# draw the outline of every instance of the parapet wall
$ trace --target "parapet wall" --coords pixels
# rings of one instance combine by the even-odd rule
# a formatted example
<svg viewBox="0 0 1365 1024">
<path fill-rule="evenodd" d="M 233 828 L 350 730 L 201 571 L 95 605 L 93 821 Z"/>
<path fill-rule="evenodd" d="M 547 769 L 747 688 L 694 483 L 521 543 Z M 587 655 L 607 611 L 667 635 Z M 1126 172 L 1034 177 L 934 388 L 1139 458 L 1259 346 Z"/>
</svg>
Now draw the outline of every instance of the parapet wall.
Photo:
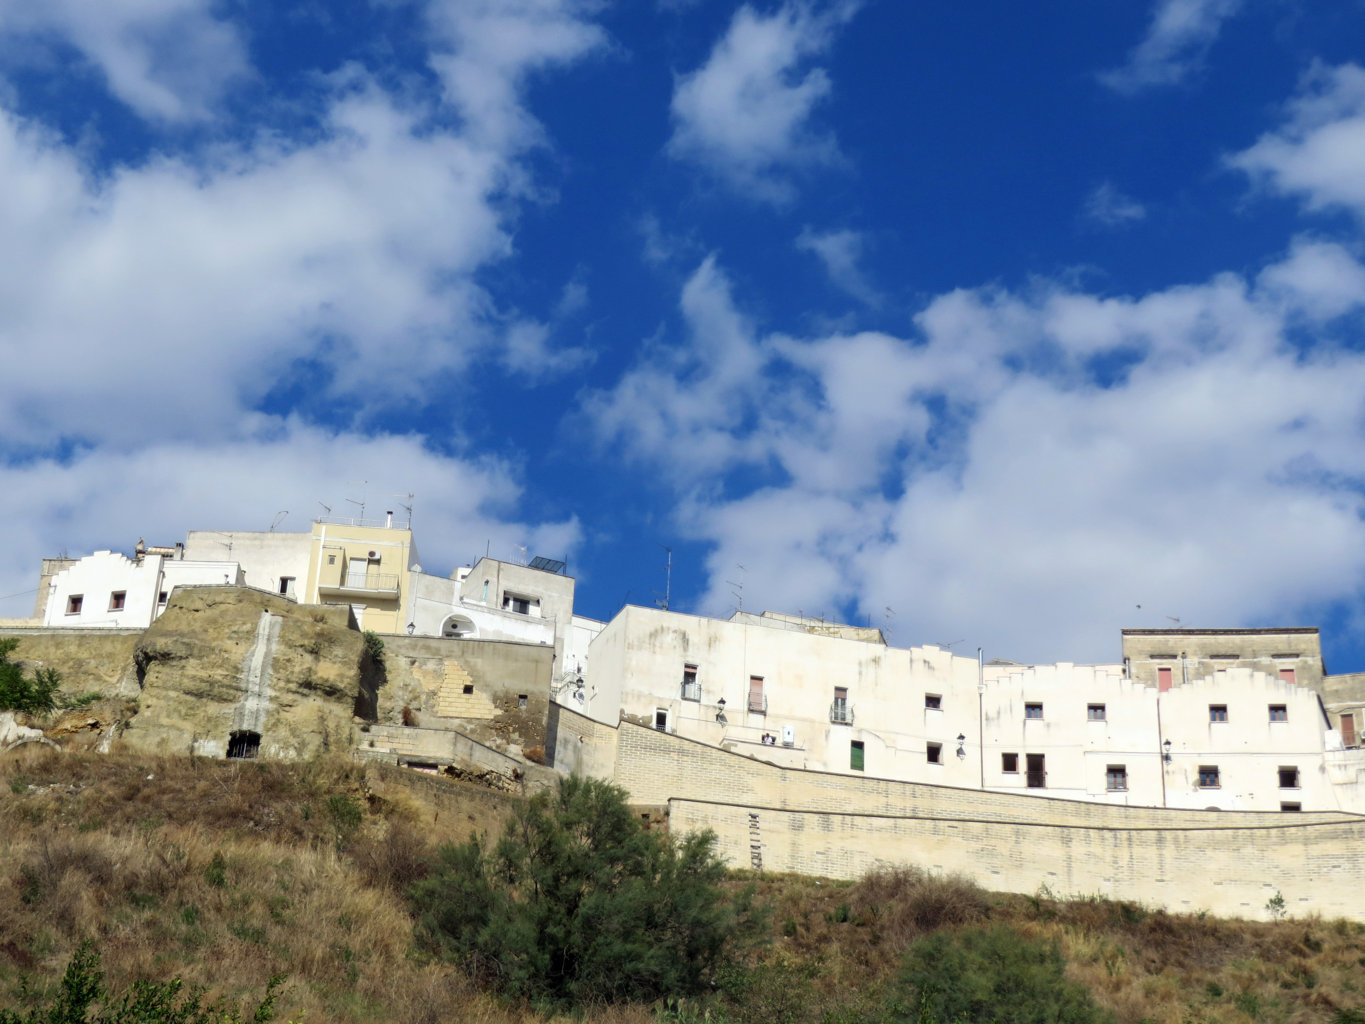
<svg viewBox="0 0 1365 1024">
<path fill-rule="evenodd" d="M 1058 895 L 1100 895 L 1181 910 L 1205 910 L 1226 916 L 1265 917 L 1267 900 L 1279 890 L 1292 913 L 1365 919 L 1365 860 L 1355 855 L 1365 841 L 1365 818 L 1340 812 L 1296 814 L 1143 808 L 995 793 L 782 768 L 624 721 L 617 730 L 615 780 L 640 805 L 668 804 L 671 828 L 685 831 L 709 827 L 717 833 L 720 853 L 731 866 L 750 867 L 757 851 L 763 869 L 842 878 L 856 877 L 875 864 L 903 862 L 968 875 L 989 889 L 1031 893 L 1044 886 Z"/>
</svg>

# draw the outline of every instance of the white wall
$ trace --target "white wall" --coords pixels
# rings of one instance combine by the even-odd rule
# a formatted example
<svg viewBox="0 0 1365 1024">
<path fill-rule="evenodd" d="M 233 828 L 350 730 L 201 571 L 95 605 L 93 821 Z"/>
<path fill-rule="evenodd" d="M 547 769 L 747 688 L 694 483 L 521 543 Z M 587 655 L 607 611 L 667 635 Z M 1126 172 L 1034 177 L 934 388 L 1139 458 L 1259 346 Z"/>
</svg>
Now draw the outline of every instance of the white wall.
<svg viewBox="0 0 1365 1024">
<path fill-rule="evenodd" d="M 308 574 L 311 533 L 283 532 L 188 531 L 185 549 L 185 559 L 213 562 L 234 561 L 240 565 L 247 585 L 281 594 L 281 579 L 286 578 L 296 580 L 297 597 L 301 599 L 304 585 Z"/>
<path fill-rule="evenodd" d="M 235 562 L 175 560 L 149 554 L 140 562 L 110 551 L 100 551 L 80 559 L 52 578 L 50 596 L 43 624 L 47 626 L 108 627 L 138 628 L 148 626 L 164 607 L 158 597 L 163 593 L 169 594 L 177 586 L 196 584 L 242 584 L 242 571 Z M 68 614 L 71 597 L 81 595 L 81 611 Z M 124 593 L 122 610 L 112 608 L 113 594 Z"/>
<path fill-rule="evenodd" d="M 852 745 L 863 744 L 863 776 L 1136 806 L 1280 811 L 1282 802 L 1299 803 L 1304 811 L 1344 809 L 1365 812 L 1365 761 L 1327 765 L 1326 747 L 1331 738 L 1316 692 L 1249 668 L 1235 668 L 1158 693 L 1156 688 L 1125 678 L 1120 665 L 986 666 L 933 646 L 897 650 L 881 644 L 765 626 L 755 616 L 738 623 L 628 606 L 592 640 L 584 702 L 560 701 L 599 722 L 613 725 L 621 715 L 650 726 L 662 712 L 668 732 L 792 767 L 852 774 Z M 832 722 L 830 712 L 836 686 L 847 689 L 852 723 Z M 750 676 L 763 676 L 767 710 L 760 714 L 747 709 Z M 701 700 L 682 699 L 682 680 L 685 666 L 695 665 Z M 1028 754 L 1043 756 L 1043 787 L 1029 787 Z M 1200 787 L 1200 766 L 1218 766 L 1219 787 Z M 1298 770 L 1298 786 L 1280 787 L 1281 767 Z M 1228 707 L 1227 722 L 1210 722 L 1209 704 Z M 1110 789 L 1110 769 L 1123 768 L 1125 787 Z M 1016 771 L 1004 771 L 1003 754 L 1016 755 Z M 1270 707 L 1283 706 L 1285 721 L 1272 721 Z M 790 748 L 780 743 L 788 727 L 795 741 Z M 761 742 L 764 733 L 780 738 L 776 747 Z M 940 745 L 937 763 L 929 757 L 932 744 Z M 1171 759 L 1165 761 L 1163 741 L 1170 739 Z"/>
</svg>

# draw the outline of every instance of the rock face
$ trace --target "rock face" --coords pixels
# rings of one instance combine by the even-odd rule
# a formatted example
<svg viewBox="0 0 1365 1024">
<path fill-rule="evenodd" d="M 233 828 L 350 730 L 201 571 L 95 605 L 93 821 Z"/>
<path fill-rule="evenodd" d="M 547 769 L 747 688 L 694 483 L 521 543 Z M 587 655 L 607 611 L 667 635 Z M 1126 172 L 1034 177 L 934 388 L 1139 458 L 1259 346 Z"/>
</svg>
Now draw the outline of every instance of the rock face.
<svg viewBox="0 0 1365 1024">
<path fill-rule="evenodd" d="M 139 749 L 200 754 L 217 757 L 233 754 L 286 758 L 308 757 L 327 750 L 349 750 L 357 740 L 353 716 L 374 716 L 374 671 L 346 607 L 300 606 L 279 596 L 245 587 L 177 587 L 166 610 L 142 636 L 133 652 L 140 683 L 139 710 L 123 733 L 120 743 Z"/>
</svg>

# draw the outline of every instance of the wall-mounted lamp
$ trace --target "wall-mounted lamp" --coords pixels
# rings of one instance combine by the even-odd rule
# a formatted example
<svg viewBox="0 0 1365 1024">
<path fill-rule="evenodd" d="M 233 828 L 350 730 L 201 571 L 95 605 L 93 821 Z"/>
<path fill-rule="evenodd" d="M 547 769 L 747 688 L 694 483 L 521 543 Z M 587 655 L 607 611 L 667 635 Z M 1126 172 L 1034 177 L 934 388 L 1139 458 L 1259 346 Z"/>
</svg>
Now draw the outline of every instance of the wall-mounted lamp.
<svg viewBox="0 0 1365 1024">
<path fill-rule="evenodd" d="M 957 738 L 958 746 L 956 752 L 957 757 L 960 759 L 965 759 L 966 755 L 964 743 L 966 738 L 964 734 L 959 733 Z"/>
<path fill-rule="evenodd" d="M 409 622 L 406 627 L 406 631 L 409 636 L 413 635 L 415 631 L 415 622 Z"/>
<path fill-rule="evenodd" d="M 726 706 L 726 701 L 722 696 L 717 702 L 717 706 L 722 709 Z"/>
<path fill-rule="evenodd" d="M 716 712 L 715 720 L 722 725 L 728 724 L 728 721 L 722 709 Z"/>
<path fill-rule="evenodd" d="M 1163 760 L 1169 764 L 1172 760 L 1171 750 L 1172 744 L 1172 740 L 1166 739 L 1163 744 L 1164 750 Z"/>
</svg>

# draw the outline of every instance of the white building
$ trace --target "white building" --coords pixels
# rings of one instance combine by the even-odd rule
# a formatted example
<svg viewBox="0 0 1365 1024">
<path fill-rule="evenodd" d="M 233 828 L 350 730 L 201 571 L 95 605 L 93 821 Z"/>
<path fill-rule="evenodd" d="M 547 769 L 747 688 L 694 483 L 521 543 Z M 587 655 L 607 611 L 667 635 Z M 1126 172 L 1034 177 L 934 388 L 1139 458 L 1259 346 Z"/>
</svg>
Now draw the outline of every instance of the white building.
<svg viewBox="0 0 1365 1024">
<path fill-rule="evenodd" d="M 312 534 L 302 532 L 190 530 L 187 534 L 183 556 L 188 560 L 235 562 L 241 567 L 246 585 L 270 591 L 297 599 L 308 575 Z"/>
<path fill-rule="evenodd" d="M 140 554 L 131 559 L 111 551 L 99 551 L 77 560 L 50 578 L 42 625 L 52 627 L 146 627 L 162 612 L 175 587 L 198 584 L 243 584 L 244 576 L 236 562 L 190 560 L 178 557 L 184 549 L 145 549 L 139 544 Z"/>
<path fill-rule="evenodd" d="M 590 646 L 591 671 L 581 691 L 560 696 L 561 703 L 609 725 L 623 718 L 782 765 L 968 788 L 1147 806 L 1257 810 L 1365 810 L 1359 783 L 1365 772 L 1365 752 L 1344 749 L 1317 692 L 1293 676 L 1311 676 L 1312 653 L 1297 649 L 1298 669 L 1267 672 L 1253 666 L 1262 655 L 1246 645 L 1272 643 L 1266 631 L 1215 631 L 1229 657 L 1201 676 L 1188 657 L 1185 676 L 1134 679 L 1123 664 L 1026 666 L 983 662 L 933 646 L 888 648 L 878 631 L 786 616 L 739 615 L 727 621 L 628 606 L 603 628 Z"/>
</svg>

